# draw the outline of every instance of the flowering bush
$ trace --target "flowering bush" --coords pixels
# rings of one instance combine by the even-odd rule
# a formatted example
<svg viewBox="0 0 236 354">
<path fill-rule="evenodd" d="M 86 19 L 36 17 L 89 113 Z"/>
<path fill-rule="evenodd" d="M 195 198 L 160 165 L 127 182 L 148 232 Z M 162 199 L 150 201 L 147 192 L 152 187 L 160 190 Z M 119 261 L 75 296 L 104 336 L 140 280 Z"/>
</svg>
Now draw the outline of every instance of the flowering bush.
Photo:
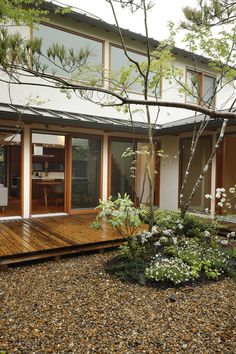
<svg viewBox="0 0 236 354">
<path fill-rule="evenodd" d="M 197 239 L 183 240 L 178 246 L 178 248 L 169 249 L 170 254 L 179 258 L 191 267 L 191 273 L 193 278 L 199 278 L 200 274 L 205 274 L 209 278 L 215 279 L 228 270 L 229 266 L 228 257 L 217 245 L 214 241 L 209 242 L 201 240 L 196 238 Z"/>
<path fill-rule="evenodd" d="M 222 241 L 218 244 L 216 235 L 219 225 L 215 222 L 197 217 L 187 215 L 184 220 L 180 219 L 179 214 L 170 212 L 158 211 L 155 216 L 155 224 L 151 231 L 143 231 L 137 234 L 133 239 L 133 250 L 135 250 L 136 259 L 139 265 L 139 272 L 141 268 L 148 279 L 159 281 L 163 281 L 167 280 L 177 284 L 196 279 L 203 275 L 211 279 L 216 279 L 221 275 L 228 272 L 229 268 L 229 258 L 222 249 Z M 131 260 L 130 248 L 125 244 L 121 248 L 121 252 L 123 256 Z M 230 232 L 229 237 L 232 236 Z"/>
<path fill-rule="evenodd" d="M 207 231 L 213 236 L 216 235 L 218 230 L 220 226 L 216 221 L 202 218 L 188 214 L 187 213 L 184 219 L 180 219 L 180 214 L 176 212 L 172 212 L 160 210 L 155 212 L 155 225 L 163 229 L 171 229 L 175 235 L 183 235 L 189 237 L 197 237 Z"/>
<path fill-rule="evenodd" d="M 236 196 L 236 183 L 234 186 L 229 188 L 228 192 L 226 192 L 225 188 L 217 188 L 216 191 L 215 197 L 217 201 L 217 207 L 221 208 L 222 209 L 226 208 L 227 209 L 231 209 L 232 207 L 232 202 L 233 200 Z M 214 200 L 213 196 L 209 194 L 206 194 L 204 198 Z M 207 210 L 206 208 L 206 212 L 209 212 L 208 208 Z"/>
<path fill-rule="evenodd" d="M 146 268 L 145 274 L 147 278 L 157 281 L 162 281 L 169 280 L 175 284 L 179 284 L 183 282 L 186 282 L 193 278 L 191 270 L 191 267 L 178 258 L 168 258 L 164 257 L 160 254 L 158 254 L 155 259 L 150 266 Z"/>
</svg>

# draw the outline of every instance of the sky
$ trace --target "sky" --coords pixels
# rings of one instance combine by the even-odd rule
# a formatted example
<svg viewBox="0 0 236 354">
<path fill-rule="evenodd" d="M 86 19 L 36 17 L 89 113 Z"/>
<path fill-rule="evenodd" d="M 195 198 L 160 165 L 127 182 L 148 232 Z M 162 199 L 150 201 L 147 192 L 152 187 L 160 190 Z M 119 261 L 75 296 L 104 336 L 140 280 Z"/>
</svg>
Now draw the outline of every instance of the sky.
<svg viewBox="0 0 236 354">
<path fill-rule="evenodd" d="M 198 0 L 151 0 L 155 5 L 149 13 L 149 37 L 152 37 L 158 40 L 162 40 L 168 38 L 168 29 L 167 24 L 169 20 L 177 24 L 184 18 L 182 11 L 183 7 L 188 6 L 195 6 Z M 97 16 L 107 22 L 114 23 L 113 16 L 109 5 L 103 0 L 60 0 L 54 2 L 62 3 L 73 6 Z M 129 11 L 120 8 L 120 6 L 117 6 L 117 12 L 120 26 L 138 33 L 144 33 L 144 28 L 142 18 L 143 18 L 140 12 L 132 15 Z M 182 43 L 182 34 L 176 37 L 176 46 L 184 48 L 184 43 Z"/>
</svg>

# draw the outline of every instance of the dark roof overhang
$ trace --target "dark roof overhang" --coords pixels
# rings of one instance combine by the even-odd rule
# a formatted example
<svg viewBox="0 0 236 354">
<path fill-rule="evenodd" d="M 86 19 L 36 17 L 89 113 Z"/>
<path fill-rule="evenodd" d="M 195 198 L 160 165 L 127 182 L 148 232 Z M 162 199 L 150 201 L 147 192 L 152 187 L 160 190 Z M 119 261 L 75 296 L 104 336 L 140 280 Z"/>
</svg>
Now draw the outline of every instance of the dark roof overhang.
<svg viewBox="0 0 236 354">
<path fill-rule="evenodd" d="M 223 120 L 218 118 L 216 119 L 211 118 L 207 117 L 206 118 L 204 114 L 198 114 L 200 115 L 196 115 L 182 119 L 170 122 L 162 125 L 159 130 L 155 132 L 156 134 L 160 135 L 177 134 L 185 132 L 189 132 L 200 126 L 201 123 L 204 119 L 206 123 L 207 122 L 206 130 L 215 130 L 221 127 L 222 125 Z M 227 124 L 228 128 L 230 126 L 236 126 L 236 120 L 234 119 L 229 119 Z"/>
<path fill-rule="evenodd" d="M 54 125 L 78 127 L 90 129 L 96 129 L 106 131 L 119 132 L 138 133 L 143 134 L 147 132 L 148 127 L 147 123 L 127 120 L 101 116 L 84 114 L 83 113 L 71 112 L 57 110 L 37 107 L 18 105 L 14 105 L 6 103 L 0 103 L 0 119 L 16 121 L 20 117 L 23 122 L 47 124 L 48 125 Z M 154 130 L 159 126 L 153 126 Z"/>
</svg>

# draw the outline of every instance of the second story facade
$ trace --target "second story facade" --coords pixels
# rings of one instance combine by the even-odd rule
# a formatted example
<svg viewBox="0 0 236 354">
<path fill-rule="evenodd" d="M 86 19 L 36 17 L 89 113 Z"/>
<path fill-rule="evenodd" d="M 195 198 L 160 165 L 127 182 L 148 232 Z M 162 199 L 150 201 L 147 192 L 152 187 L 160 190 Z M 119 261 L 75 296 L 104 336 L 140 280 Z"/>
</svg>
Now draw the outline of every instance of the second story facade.
<svg viewBox="0 0 236 354">
<path fill-rule="evenodd" d="M 130 64 L 123 51 L 119 35 L 114 27 L 95 18 L 73 11 L 65 15 L 51 14 L 48 20 L 33 28 L 26 27 L 17 28 L 25 38 L 42 38 L 42 54 L 40 58 L 41 66 L 45 65 L 45 71 L 63 78 L 70 78 L 76 80 L 72 66 L 67 65 L 66 60 L 54 61 L 52 57 L 48 61 L 48 48 L 54 45 L 64 45 L 65 50 L 73 48 L 75 55 L 79 55 L 80 51 L 88 51 L 89 54 L 79 78 L 85 81 L 94 79 L 103 87 L 109 89 L 111 82 L 108 75 L 112 75 L 113 85 L 121 68 L 128 68 Z M 186 84 L 194 95 L 183 92 L 177 78 L 170 80 L 160 77 L 156 89 L 156 98 L 152 92 L 148 98 L 168 101 L 183 102 L 198 104 L 201 100 L 208 101 L 213 94 L 217 77 L 208 65 L 208 59 L 174 47 L 172 54 L 174 59 L 171 64 L 181 72 L 181 82 Z M 89 100 L 82 99 L 72 92 L 69 99 L 60 90 L 34 85 L 34 87 L 28 85 L 30 80 L 40 84 L 46 83 L 41 80 L 35 78 L 26 78 L 27 85 L 12 85 L 11 90 L 11 98 L 14 103 L 22 105 L 39 100 L 42 106 L 47 108 L 78 112 L 122 119 L 127 119 L 127 115 L 111 107 L 101 107 L 92 101 L 100 101 L 95 96 Z M 145 36 L 126 30 L 122 30 L 129 57 L 141 63 L 146 60 L 146 49 Z M 232 96 L 234 92 L 234 83 L 229 83 L 222 86 L 212 102 L 218 109 L 225 109 L 230 106 Z M 191 116 L 193 112 L 172 108 L 162 108 L 157 122 L 161 124 Z M 143 99 L 141 83 L 135 82 L 137 74 L 136 71 L 129 83 L 128 92 L 129 97 Z M 0 102 L 10 102 L 9 92 L 6 85 L 1 91 Z M 134 119 L 138 121 L 145 121 L 145 116 L 140 111 L 134 114 Z M 159 44 L 155 39 L 150 39 L 151 50 L 155 50 Z M 156 118 L 156 108 L 151 108 L 154 121 Z M 150 78 L 155 74 L 151 73 Z"/>
</svg>

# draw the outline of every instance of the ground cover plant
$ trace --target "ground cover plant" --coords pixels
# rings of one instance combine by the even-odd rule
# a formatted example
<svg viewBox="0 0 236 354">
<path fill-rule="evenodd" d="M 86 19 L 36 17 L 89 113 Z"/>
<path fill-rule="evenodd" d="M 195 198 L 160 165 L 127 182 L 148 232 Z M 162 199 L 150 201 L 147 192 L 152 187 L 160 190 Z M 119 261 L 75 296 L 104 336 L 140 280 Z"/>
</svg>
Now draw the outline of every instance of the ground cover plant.
<svg viewBox="0 0 236 354">
<path fill-rule="evenodd" d="M 121 196 L 113 202 L 111 198 L 106 202 L 103 202 L 99 205 L 100 211 L 98 218 L 104 218 L 114 228 L 127 240 L 120 248 L 121 257 L 112 268 L 119 277 L 125 278 L 130 277 L 144 284 L 148 280 L 159 282 L 170 282 L 176 285 L 207 278 L 216 280 L 225 275 L 234 274 L 231 261 L 232 255 L 225 248 L 229 243 L 230 238 L 235 236 L 234 233 L 229 233 L 226 239 L 218 237 L 218 231 L 220 227 L 217 221 L 186 214 L 184 218 L 181 217 L 180 213 L 160 210 L 155 212 L 154 225 L 150 231 L 146 229 L 136 232 L 143 222 L 148 223 L 149 213 L 148 208 L 135 208 L 133 203 L 126 194 L 123 199 Z"/>
</svg>

